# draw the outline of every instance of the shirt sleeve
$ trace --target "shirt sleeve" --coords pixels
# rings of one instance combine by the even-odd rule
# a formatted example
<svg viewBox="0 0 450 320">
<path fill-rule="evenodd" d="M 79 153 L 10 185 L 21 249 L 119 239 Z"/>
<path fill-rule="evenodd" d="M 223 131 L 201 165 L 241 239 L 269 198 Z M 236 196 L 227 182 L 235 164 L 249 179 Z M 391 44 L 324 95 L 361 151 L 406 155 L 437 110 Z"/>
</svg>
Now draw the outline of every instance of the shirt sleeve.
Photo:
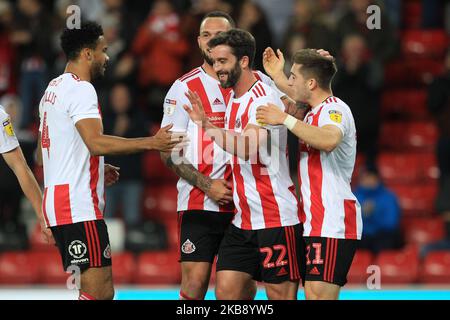
<svg viewBox="0 0 450 320">
<path fill-rule="evenodd" d="M 11 121 L 9 115 L 0 108 L 0 126 L 1 124 L 0 131 L 0 153 L 5 153 L 10 151 L 18 147 L 19 143 L 15 135 Z"/>
<path fill-rule="evenodd" d="M 271 78 L 260 71 L 259 71 L 257 72 L 260 77 L 262 82 L 271 87 L 272 89 L 275 93 L 277 97 L 281 99 L 283 97 L 287 95 L 281 91 L 276 85 L 275 83 Z"/>
<path fill-rule="evenodd" d="M 79 88 L 72 96 L 73 101 L 69 106 L 68 112 L 71 119 L 74 124 L 83 119 L 96 118 L 101 119 L 101 116 L 98 103 L 98 98 L 95 90 L 91 83 L 84 82 L 80 82 Z"/>
<path fill-rule="evenodd" d="M 164 111 L 161 127 L 173 124 L 171 131 L 176 132 L 186 132 L 188 127 L 189 120 L 190 120 L 188 113 L 184 110 L 183 105 L 187 105 L 190 106 L 190 103 L 188 99 L 184 94 L 188 91 L 187 86 L 178 80 L 172 85 L 172 86 L 165 97 L 163 105 Z"/>
<path fill-rule="evenodd" d="M 259 126 L 266 129 L 271 130 L 281 126 L 274 126 L 265 124 L 260 122 L 256 120 L 256 114 L 258 107 L 271 103 L 277 106 L 282 110 L 284 111 L 284 106 L 281 100 L 278 98 L 276 93 L 272 93 L 272 95 L 261 97 L 257 99 L 253 102 L 249 108 L 248 114 L 249 118 L 248 124 L 251 124 Z"/>
<path fill-rule="evenodd" d="M 318 126 L 321 127 L 328 125 L 333 125 L 339 128 L 344 137 L 348 131 L 348 126 L 349 120 L 347 112 L 343 107 L 337 104 L 329 104 L 324 106 L 319 117 Z"/>
</svg>

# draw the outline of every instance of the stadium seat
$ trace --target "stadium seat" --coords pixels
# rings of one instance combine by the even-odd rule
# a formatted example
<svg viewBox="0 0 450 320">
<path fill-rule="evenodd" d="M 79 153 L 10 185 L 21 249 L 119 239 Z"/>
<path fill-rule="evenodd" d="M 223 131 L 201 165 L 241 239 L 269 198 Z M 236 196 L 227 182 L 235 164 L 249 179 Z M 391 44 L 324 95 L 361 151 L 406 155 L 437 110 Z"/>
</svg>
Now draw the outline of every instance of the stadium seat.
<svg viewBox="0 0 450 320">
<path fill-rule="evenodd" d="M 38 282 L 42 284 L 52 284 L 65 285 L 70 275 L 70 274 L 65 272 L 63 268 L 62 260 L 59 253 L 55 247 L 52 251 L 44 251 L 30 252 L 29 255 L 32 264 L 38 266 L 39 272 Z"/>
<path fill-rule="evenodd" d="M 365 284 L 369 275 L 367 272 L 367 268 L 372 264 L 374 258 L 372 252 L 365 250 L 357 250 L 347 277 L 348 282 L 354 284 Z"/>
<path fill-rule="evenodd" d="M 6 284 L 10 285 L 21 284 L 32 284 L 37 282 L 39 278 L 39 265 L 30 259 L 29 253 L 24 252 L 7 252 L 0 255 L 0 284 Z"/>
<path fill-rule="evenodd" d="M 422 265 L 420 277 L 420 281 L 423 283 L 432 284 L 450 284 L 450 251 L 435 251 L 429 253 L 425 258 Z"/>
<path fill-rule="evenodd" d="M 404 57 L 418 58 L 416 57 L 425 58 L 430 58 L 443 59 L 449 43 L 447 34 L 446 34 L 445 30 L 437 29 L 439 30 L 408 30 L 403 33 L 401 37 L 402 53 Z"/>
<path fill-rule="evenodd" d="M 443 59 L 436 60 L 430 59 L 402 59 L 387 63 L 384 70 L 385 82 L 385 87 L 392 87 L 396 86 L 407 87 L 412 87 L 421 86 L 429 84 L 434 76 L 442 74 L 445 69 Z"/>
<path fill-rule="evenodd" d="M 402 223 L 406 243 L 422 245 L 434 242 L 441 240 L 445 237 L 445 224 L 443 220 L 439 217 L 433 218 L 412 218 L 404 219 Z"/>
<path fill-rule="evenodd" d="M 176 185 L 172 183 L 157 185 L 151 185 L 145 188 L 144 195 L 144 216 L 151 219 L 160 221 L 164 221 L 167 217 L 175 215 L 176 217 L 177 207 L 177 190 Z"/>
<path fill-rule="evenodd" d="M 434 151 L 434 147 L 438 137 L 437 127 L 433 121 L 416 121 L 406 122 L 397 121 L 393 122 L 384 122 L 382 125 L 380 135 L 380 144 L 382 148 L 393 151 L 426 152 L 430 152 Z"/>
<path fill-rule="evenodd" d="M 374 264 L 380 267 L 381 275 L 381 283 L 392 284 L 408 284 L 413 283 L 418 279 L 419 265 L 419 259 L 416 251 L 409 250 L 393 251 L 390 250 L 381 252 L 377 257 Z"/>
<path fill-rule="evenodd" d="M 410 119 L 421 120 L 430 118 L 426 105 L 427 93 L 425 89 L 396 89 L 385 91 L 382 95 L 381 109 L 383 120 L 391 116 L 401 117 L 403 119 Z"/>
<path fill-rule="evenodd" d="M 129 252 L 124 252 L 120 253 L 112 253 L 113 269 L 113 277 L 114 283 L 121 284 L 128 284 L 132 283 L 133 276 L 136 270 L 136 263 L 135 258 L 133 254 Z"/>
<path fill-rule="evenodd" d="M 134 283 L 139 284 L 166 285 L 177 284 L 181 281 L 181 268 L 178 262 L 179 257 L 177 252 L 171 251 L 161 251 L 157 252 L 149 252 L 143 253 L 138 257 L 137 270 L 134 277 Z"/>
<path fill-rule="evenodd" d="M 176 175 L 169 169 L 165 165 L 161 160 L 159 153 L 154 151 L 150 151 L 145 153 L 144 152 L 143 161 L 143 168 L 144 178 L 152 183 L 160 182 L 169 183 L 176 183 L 177 179 L 178 179 Z"/>
<path fill-rule="evenodd" d="M 178 223 L 177 214 L 175 213 L 172 217 L 163 221 L 164 224 L 166 229 L 168 240 L 168 245 L 170 250 L 179 250 L 179 238 Z"/>
<path fill-rule="evenodd" d="M 394 184 L 388 186 L 399 198 L 400 205 L 402 209 L 402 214 L 405 216 L 430 216 L 434 211 L 434 204 L 437 193 L 437 187 L 436 183 L 429 183 L 425 184 L 394 185 Z"/>
</svg>

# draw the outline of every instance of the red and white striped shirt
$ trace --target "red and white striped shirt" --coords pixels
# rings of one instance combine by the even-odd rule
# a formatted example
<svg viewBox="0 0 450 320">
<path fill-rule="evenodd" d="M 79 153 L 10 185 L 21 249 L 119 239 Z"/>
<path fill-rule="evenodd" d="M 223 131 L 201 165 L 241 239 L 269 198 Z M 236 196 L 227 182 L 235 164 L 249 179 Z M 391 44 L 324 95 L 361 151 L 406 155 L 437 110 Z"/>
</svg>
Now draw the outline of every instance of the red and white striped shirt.
<svg viewBox="0 0 450 320">
<path fill-rule="evenodd" d="M 334 97 L 330 97 L 307 113 L 304 121 L 312 126 L 322 127 L 326 125 L 335 125 L 342 131 L 343 138 L 340 144 L 332 152 L 319 151 L 302 142 L 300 144 L 299 181 L 301 187 L 302 211 L 302 220 L 304 224 L 304 236 L 346 239 L 360 239 L 362 232 L 362 222 L 360 205 L 353 193 L 350 184 L 356 156 L 356 134 L 355 123 L 350 108 L 341 99 Z"/>
<path fill-rule="evenodd" d="M 254 230 L 296 225 L 300 222 L 297 198 L 295 194 L 295 187 L 290 177 L 289 172 L 287 152 L 287 129 L 283 126 L 266 126 L 271 136 L 271 153 L 263 152 L 264 148 L 260 148 L 257 159 L 250 159 L 246 161 L 233 155 L 232 165 L 233 175 L 233 196 L 236 207 L 236 213 L 233 223 L 236 227 L 246 230 Z M 256 119 L 256 111 L 258 107 L 270 103 L 276 104 L 284 110 L 283 104 L 278 93 L 269 86 L 258 80 L 249 91 L 239 98 L 231 98 L 226 111 L 225 129 L 239 133 L 243 132 L 248 124 L 260 126 Z"/>
<path fill-rule="evenodd" d="M 196 92 L 201 99 L 206 113 L 212 123 L 219 128 L 224 128 L 224 122 L 226 107 L 232 88 L 226 89 L 222 88 L 219 81 L 206 73 L 202 67 L 198 67 L 176 80 L 166 95 L 164 102 L 164 115 L 161 126 L 173 124 L 172 132 L 186 132 L 190 140 L 189 144 L 184 151 L 184 156 L 200 173 L 213 179 L 223 179 L 231 181 L 231 173 L 230 156 L 209 138 L 199 126 L 192 121 L 182 105 L 191 105 L 185 94 L 189 90 Z M 192 185 L 181 177 L 177 184 L 178 194 L 177 211 L 196 210 L 202 210 L 218 212 L 234 212 L 234 205 L 220 206 L 197 187 Z M 270 78 L 256 70 L 254 75 L 268 83 L 274 83 Z"/>
<path fill-rule="evenodd" d="M 45 190 L 44 188 L 43 211 L 47 225 L 56 226 L 94 220 L 103 219 L 104 202 L 104 157 L 92 156 L 77 130 L 75 124 L 82 119 L 93 118 L 101 119 L 97 96 L 94 88 L 91 83 L 79 79 L 75 74 L 65 73 L 50 82 L 39 105 L 40 120 L 41 148 L 43 160 L 44 178 Z"/>
</svg>

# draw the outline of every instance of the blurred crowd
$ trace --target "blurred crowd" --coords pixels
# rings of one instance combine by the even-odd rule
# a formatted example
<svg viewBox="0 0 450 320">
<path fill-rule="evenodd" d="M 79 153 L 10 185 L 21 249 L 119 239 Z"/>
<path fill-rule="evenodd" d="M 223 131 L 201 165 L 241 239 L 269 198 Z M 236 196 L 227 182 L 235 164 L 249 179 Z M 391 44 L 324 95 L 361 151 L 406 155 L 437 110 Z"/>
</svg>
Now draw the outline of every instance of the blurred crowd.
<svg viewBox="0 0 450 320">
<path fill-rule="evenodd" d="M 199 25 L 204 14 L 214 10 L 221 10 L 231 14 L 239 27 L 249 31 L 254 35 L 257 45 L 255 68 L 262 70 L 262 53 L 266 47 L 281 48 L 286 58 L 286 72 L 290 67 L 290 59 L 297 50 L 309 47 L 327 49 L 337 58 L 339 71 L 334 82 L 333 92 L 351 106 L 357 125 L 359 151 L 365 155 L 367 171 L 376 175 L 377 142 L 380 129 L 380 101 L 384 83 L 383 67 L 399 55 L 399 35 L 403 27 L 402 0 L 205 0 L 15 0 L 0 0 L 0 102 L 11 115 L 16 131 L 23 148 L 29 146 L 27 157 L 31 164 L 38 127 L 38 104 L 48 82 L 63 72 L 65 65 L 65 58 L 59 45 L 59 36 L 66 23 L 68 6 L 74 4 L 80 6 L 82 19 L 98 21 L 103 27 L 110 59 L 105 78 L 95 82 L 103 114 L 106 133 L 128 137 L 147 135 L 158 126 L 162 117 L 162 101 L 173 81 L 203 62 L 197 44 Z M 115 158 L 113 162 L 121 167 L 121 182 L 108 192 L 107 216 L 113 216 L 122 201 L 126 226 L 136 226 L 141 222 L 140 205 L 143 186 L 140 155 Z M 16 224 L 19 213 L 20 188 L 0 160 L 0 206 L 2 220 L 9 220 L 0 225 Z M 422 29 L 446 29 L 450 35 L 450 1 L 423 0 Z M 368 15 L 366 9 L 372 3 L 381 7 L 381 30 L 369 30 L 366 25 Z M 448 112 L 448 95 L 445 103 L 433 102 L 433 112 Z M 433 88 L 448 90 L 448 76 Z M 376 189 L 378 184 L 367 178 L 368 188 Z M 449 147 L 448 133 L 440 143 Z M 360 190 L 361 197 L 367 196 L 364 190 Z M 398 210 L 395 200 L 391 207 Z M 393 216 L 392 221 L 398 224 L 398 219 Z"/>
</svg>

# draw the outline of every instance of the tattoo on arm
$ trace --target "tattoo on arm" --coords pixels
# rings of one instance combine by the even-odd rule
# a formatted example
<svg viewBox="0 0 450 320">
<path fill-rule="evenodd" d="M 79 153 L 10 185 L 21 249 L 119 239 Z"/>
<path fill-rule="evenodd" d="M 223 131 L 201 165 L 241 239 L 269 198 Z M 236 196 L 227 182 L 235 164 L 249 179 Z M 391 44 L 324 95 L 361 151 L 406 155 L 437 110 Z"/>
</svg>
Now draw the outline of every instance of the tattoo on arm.
<svg viewBox="0 0 450 320">
<path fill-rule="evenodd" d="M 192 185 L 196 186 L 206 193 L 210 190 L 212 182 L 211 178 L 203 175 L 191 164 L 190 164 L 188 160 L 183 157 L 178 159 L 177 164 L 174 163 L 172 157 L 168 154 L 164 154 L 162 157 L 166 165 L 179 176 L 184 179 Z"/>
<path fill-rule="evenodd" d="M 303 120 L 305 115 L 306 115 L 308 107 L 306 104 L 301 103 L 297 103 L 289 97 L 286 96 L 282 98 L 282 100 L 285 106 L 285 111 L 292 116 L 300 120 Z"/>
</svg>

